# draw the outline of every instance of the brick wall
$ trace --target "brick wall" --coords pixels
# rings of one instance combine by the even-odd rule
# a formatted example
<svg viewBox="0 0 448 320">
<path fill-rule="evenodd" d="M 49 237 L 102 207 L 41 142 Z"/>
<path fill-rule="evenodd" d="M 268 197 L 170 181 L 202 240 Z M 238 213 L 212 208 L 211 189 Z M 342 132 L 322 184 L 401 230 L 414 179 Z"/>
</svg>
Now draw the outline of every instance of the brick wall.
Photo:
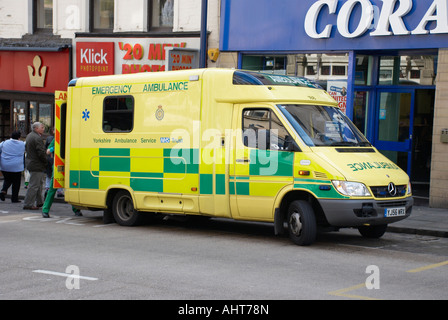
<svg viewBox="0 0 448 320">
<path fill-rule="evenodd" d="M 448 208 L 448 143 L 442 143 L 440 139 L 442 129 L 448 128 L 448 49 L 440 49 L 439 51 L 437 76 L 436 83 L 437 87 L 436 91 L 434 117 L 434 126 L 432 152 L 431 173 L 430 196 L 430 206 L 438 208 Z"/>
</svg>

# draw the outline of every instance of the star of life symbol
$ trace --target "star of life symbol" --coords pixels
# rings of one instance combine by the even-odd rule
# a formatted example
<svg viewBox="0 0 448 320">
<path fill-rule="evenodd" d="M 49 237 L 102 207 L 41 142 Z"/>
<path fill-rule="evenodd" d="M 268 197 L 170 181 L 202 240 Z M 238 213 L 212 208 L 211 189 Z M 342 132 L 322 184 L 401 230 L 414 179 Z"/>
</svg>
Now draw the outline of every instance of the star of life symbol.
<svg viewBox="0 0 448 320">
<path fill-rule="evenodd" d="M 85 122 L 86 121 L 90 118 L 90 110 L 89 112 L 86 108 L 83 112 L 82 110 L 82 120 L 83 118 Z"/>
</svg>

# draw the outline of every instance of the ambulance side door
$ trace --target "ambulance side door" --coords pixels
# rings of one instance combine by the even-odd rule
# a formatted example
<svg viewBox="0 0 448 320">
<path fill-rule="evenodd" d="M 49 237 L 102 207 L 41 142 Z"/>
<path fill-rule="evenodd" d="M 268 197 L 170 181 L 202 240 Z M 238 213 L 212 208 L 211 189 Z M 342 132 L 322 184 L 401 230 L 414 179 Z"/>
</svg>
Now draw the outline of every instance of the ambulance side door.
<svg viewBox="0 0 448 320">
<path fill-rule="evenodd" d="M 234 154 L 229 182 L 232 208 L 232 216 L 236 218 L 269 221 L 273 220 L 274 204 L 275 199 L 282 188 L 293 183 L 293 173 L 294 153 L 286 150 L 286 146 L 289 135 L 272 106 L 254 105 L 236 105 L 235 129 Z"/>
</svg>

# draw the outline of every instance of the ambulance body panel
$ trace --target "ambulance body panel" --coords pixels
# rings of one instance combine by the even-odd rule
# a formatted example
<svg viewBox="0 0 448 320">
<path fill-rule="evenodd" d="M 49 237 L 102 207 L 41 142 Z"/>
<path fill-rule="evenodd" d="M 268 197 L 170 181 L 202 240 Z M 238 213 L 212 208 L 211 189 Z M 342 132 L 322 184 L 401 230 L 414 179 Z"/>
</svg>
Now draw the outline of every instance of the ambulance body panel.
<svg viewBox="0 0 448 320">
<path fill-rule="evenodd" d="M 361 227 L 376 234 L 387 224 L 409 216 L 412 208 L 412 198 L 408 176 L 397 166 L 378 152 L 337 108 L 337 104 L 328 93 L 306 79 L 283 76 L 265 75 L 236 70 L 216 69 L 200 69 L 187 71 L 94 77 L 76 79 L 69 84 L 64 112 L 58 97 L 65 99 L 64 93 L 56 92 L 56 113 L 65 119 L 56 120 L 56 133 L 63 132 L 60 151 L 56 146 L 57 157 L 61 157 L 54 169 L 60 173 L 54 180 L 65 186 L 65 200 L 75 206 L 86 209 L 102 210 L 123 225 L 134 225 L 141 216 L 155 214 L 201 215 L 253 221 L 274 222 L 275 233 L 283 233 L 285 224 L 292 240 L 298 244 L 309 244 L 314 241 L 317 225 L 337 227 Z"/>
</svg>

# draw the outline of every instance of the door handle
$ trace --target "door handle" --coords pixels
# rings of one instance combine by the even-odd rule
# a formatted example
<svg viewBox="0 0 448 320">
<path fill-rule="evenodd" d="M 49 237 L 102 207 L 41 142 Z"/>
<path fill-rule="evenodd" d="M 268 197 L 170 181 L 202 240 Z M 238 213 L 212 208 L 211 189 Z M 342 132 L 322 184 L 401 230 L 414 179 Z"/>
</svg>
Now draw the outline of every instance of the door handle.
<svg viewBox="0 0 448 320">
<path fill-rule="evenodd" d="M 244 159 L 236 159 L 236 162 L 239 163 L 250 163 L 250 159 L 246 158 L 242 158 Z"/>
</svg>

